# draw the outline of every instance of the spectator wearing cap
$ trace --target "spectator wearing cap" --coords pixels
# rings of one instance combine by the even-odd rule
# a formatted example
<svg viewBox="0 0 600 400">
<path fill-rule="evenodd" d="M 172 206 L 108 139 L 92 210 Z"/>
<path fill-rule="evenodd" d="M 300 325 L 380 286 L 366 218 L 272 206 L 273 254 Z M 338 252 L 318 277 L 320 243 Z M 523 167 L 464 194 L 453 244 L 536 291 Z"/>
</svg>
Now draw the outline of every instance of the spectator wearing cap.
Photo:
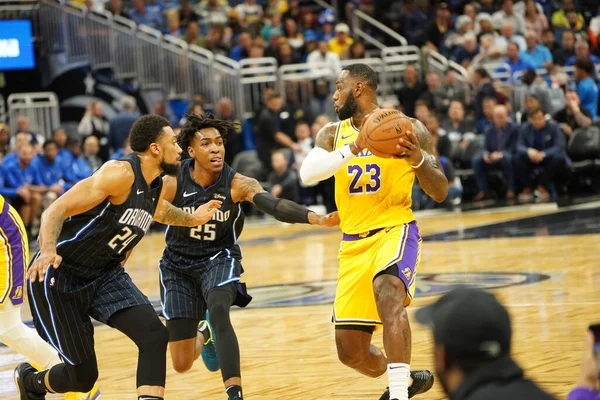
<svg viewBox="0 0 600 400">
<path fill-rule="evenodd" d="M 513 9 L 513 0 L 504 0 L 502 3 L 502 8 L 498 11 L 493 14 L 492 17 L 493 24 L 496 29 L 500 30 L 505 22 L 510 22 L 514 26 L 516 33 L 523 34 L 525 31 L 525 22 L 522 16 L 515 13 Z"/>
<path fill-rule="evenodd" d="M 479 13 L 476 18 L 474 30 L 479 40 L 484 35 L 489 34 L 493 36 L 497 35 L 496 31 L 493 26 L 492 19 L 491 15 L 486 13 Z"/>
<path fill-rule="evenodd" d="M 575 11 L 574 0 L 562 0 L 562 8 L 554 12 L 552 15 L 551 21 L 554 28 L 563 28 L 572 29 L 570 22 L 569 24 L 568 14 L 571 12 L 575 12 L 575 15 L 577 27 L 576 29 L 580 30 L 584 25 L 585 21 L 583 15 Z"/>
<path fill-rule="evenodd" d="M 312 51 L 307 57 L 307 62 L 316 73 L 322 73 L 324 67 L 330 69 L 331 76 L 336 76 L 341 69 L 340 57 L 335 52 L 331 51 L 326 41 L 320 41 L 316 50 Z"/>
<path fill-rule="evenodd" d="M 588 59 L 594 64 L 600 64 L 600 58 L 592 54 L 589 54 L 589 45 L 585 40 L 581 40 L 576 43 L 575 48 L 575 55 L 571 57 L 566 61 L 565 66 L 571 66 L 575 65 L 576 60 L 580 58 Z"/>
<path fill-rule="evenodd" d="M 335 17 L 331 10 L 325 10 L 319 15 L 318 22 L 320 27 L 319 34 L 317 38 L 318 41 L 324 40 L 324 41 L 328 42 L 335 37 L 334 26 L 335 21 Z"/>
<path fill-rule="evenodd" d="M 446 2 L 442 2 L 438 7 L 436 13 L 436 18 L 430 23 L 425 32 L 425 39 L 426 41 L 425 46 L 434 51 L 441 52 L 441 48 L 445 36 L 452 27 L 451 14 L 448 4 Z"/>
<path fill-rule="evenodd" d="M 344 23 L 338 23 L 335 28 L 335 37 L 328 42 L 329 50 L 337 54 L 341 58 L 339 59 L 344 59 L 348 57 L 349 47 L 353 44 L 353 39 L 349 35 L 350 30 L 348 25 Z"/>
<path fill-rule="evenodd" d="M 501 35 L 496 37 L 494 47 L 498 50 L 504 53 L 507 53 L 508 44 L 512 42 L 517 43 L 519 51 L 523 51 L 527 49 L 527 45 L 525 40 L 522 35 L 515 34 L 515 29 L 513 23 L 509 21 L 505 21 L 500 29 Z"/>
<path fill-rule="evenodd" d="M 557 48 L 553 51 L 553 59 L 555 64 L 562 66 L 564 66 L 569 59 L 575 56 L 575 40 L 576 40 L 574 32 L 570 30 L 566 30 L 562 32 L 561 41 L 561 46 Z"/>
<path fill-rule="evenodd" d="M 134 8 L 129 11 L 129 16 L 136 24 L 141 25 L 145 25 L 155 29 L 159 29 L 163 26 L 163 21 L 159 11 L 156 9 L 151 7 L 147 7 L 144 0 L 133 0 L 133 4 Z"/>
<path fill-rule="evenodd" d="M 484 133 L 485 137 L 484 142 L 484 151 L 473 158 L 472 163 L 476 181 L 479 191 L 474 198 L 475 202 L 485 199 L 489 193 L 489 188 L 487 174 L 488 170 L 501 169 L 506 180 L 508 188 L 506 195 L 507 200 L 515 199 L 515 178 L 513 162 L 513 157 L 515 153 L 518 139 L 518 128 L 513 122 L 509 121 L 508 110 L 504 105 L 496 105 L 493 109 L 493 119 L 492 124 L 487 127 Z"/>
<path fill-rule="evenodd" d="M 580 58 L 575 61 L 575 78 L 577 82 L 577 92 L 581 103 L 581 107 L 589 112 L 593 120 L 597 119 L 598 107 L 598 87 L 593 78 L 595 74 L 595 67 L 590 59 Z"/>
<path fill-rule="evenodd" d="M 546 17 L 543 12 L 538 9 L 537 4 L 534 0 L 527 0 L 525 7 L 525 15 L 524 20 L 526 29 L 534 31 L 537 37 L 541 37 L 546 29 L 548 29 L 548 21 Z"/>
<path fill-rule="evenodd" d="M 523 370 L 515 363 L 511 356 L 512 331 L 510 317 L 507 311 L 493 295 L 478 289 L 459 287 L 446 294 L 433 304 L 417 311 L 416 316 L 417 321 L 428 326 L 432 329 L 434 344 L 434 359 L 437 378 L 446 394 L 453 400 L 553 400 L 553 397 L 542 390 L 533 382 L 525 378 Z"/>
<path fill-rule="evenodd" d="M 538 107 L 528 111 L 528 122 L 522 125 L 519 132 L 519 140 L 515 157 L 515 165 L 516 175 L 522 189 L 519 199 L 524 200 L 531 200 L 533 192 L 533 186 L 532 173 L 535 168 L 541 168 L 541 172 L 538 176 L 535 194 L 542 199 L 550 198 L 548 188 L 558 175 L 566 170 L 567 158 L 564 148 L 564 137 L 556 123 L 552 121 L 547 121 L 543 110 Z"/>
<path fill-rule="evenodd" d="M 121 148 L 124 142 L 127 138 L 134 122 L 139 118 L 139 114 L 136 110 L 136 101 L 134 97 L 130 96 L 125 96 L 121 102 L 121 110 L 109 123 L 109 128 L 108 137 L 109 145 L 113 152 Z"/>
<path fill-rule="evenodd" d="M 527 45 L 527 49 L 519 53 L 520 58 L 530 63 L 535 69 L 542 68 L 550 68 L 553 63 L 553 59 L 549 49 L 542 45 L 538 44 L 538 38 L 535 32 L 531 30 L 528 30 L 525 35 Z"/>
</svg>

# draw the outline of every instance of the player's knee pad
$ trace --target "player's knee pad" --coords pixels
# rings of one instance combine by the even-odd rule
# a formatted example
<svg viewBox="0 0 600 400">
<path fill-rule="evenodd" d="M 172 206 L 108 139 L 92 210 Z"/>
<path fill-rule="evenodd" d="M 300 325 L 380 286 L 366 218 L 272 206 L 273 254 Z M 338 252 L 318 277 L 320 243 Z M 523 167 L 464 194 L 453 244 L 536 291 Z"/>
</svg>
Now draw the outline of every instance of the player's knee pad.
<svg viewBox="0 0 600 400">
<path fill-rule="evenodd" d="M 50 369 L 49 382 L 53 390 L 59 393 L 72 392 L 80 392 L 85 393 L 91 391 L 98 378 L 98 371 L 96 358 L 87 360 L 75 365 L 63 364 L 57 365 Z"/>
</svg>

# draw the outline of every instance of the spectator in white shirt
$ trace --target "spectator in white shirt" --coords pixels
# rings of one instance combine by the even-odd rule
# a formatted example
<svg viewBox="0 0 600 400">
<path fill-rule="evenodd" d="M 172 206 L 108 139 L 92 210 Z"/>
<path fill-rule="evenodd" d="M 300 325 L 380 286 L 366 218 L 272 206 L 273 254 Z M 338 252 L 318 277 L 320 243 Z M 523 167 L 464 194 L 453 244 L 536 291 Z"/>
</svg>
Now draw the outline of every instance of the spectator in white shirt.
<svg viewBox="0 0 600 400">
<path fill-rule="evenodd" d="M 324 66 L 325 68 L 329 67 L 331 76 L 336 76 L 341 69 L 341 65 L 339 56 L 335 53 L 329 50 L 328 43 L 324 41 L 320 41 L 318 44 L 318 48 L 309 54 L 307 58 L 307 62 L 312 68 L 315 73 L 323 74 Z"/>
<path fill-rule="evenodd" d="M 513 0 L 504 0 L 503 2 L 502 9 L 493 14 L 492 19 L 494 25 L 496 29 L 501 29 L 505 21 L 511 22 L 515 28 L 517 33 L 521 34 L 525 32 L 525 22 L 523 16 L 515 13 L 513 9 Z"/>
<path fill-rule="evenodd" d="M 256 0 L 245 0 L 244 2 L 236 6 L 235 9 L 237 13 L 239 24 L 242 26 L 247 26 L 261 21 L 263 16 L 263 10 L 261 6 L 257 4 Z"/>
<path fill-rule="evenodd" d="M 515 34 L 515 28 L 512 22 L 507 20 L 502 24 L 501 31 L 501 36 L 496 37 L 494 47 L 503 53 L 507 52 L 508 45 L 511 41 L 515 43 L 519 46 L 519 51 L 527 51 L 527 45 L 525 40 L 523 36 Z"/>
</svg>

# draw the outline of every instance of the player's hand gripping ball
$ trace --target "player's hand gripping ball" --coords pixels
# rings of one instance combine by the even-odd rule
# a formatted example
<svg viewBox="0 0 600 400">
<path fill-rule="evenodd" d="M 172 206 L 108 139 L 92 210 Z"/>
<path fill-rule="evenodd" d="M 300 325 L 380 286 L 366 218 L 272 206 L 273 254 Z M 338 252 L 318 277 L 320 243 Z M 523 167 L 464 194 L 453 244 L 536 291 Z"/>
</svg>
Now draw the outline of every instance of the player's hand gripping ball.
<svg viewBox="0 0 600 400">
<path fill-rule="evenodd" d="M 413 130 L 412 121 L 406 115 L 399 111 L 394 109 L 377 109 L 368 116 L 362 125 L 357 143 L 359 145 L 363 143 L 373 155 L 384 158 L 403 157 L 407 154 L 401 154 L 403 150 L 398 147 L 401 138 L 408 141 L 407 132 Z"/>
</svg>

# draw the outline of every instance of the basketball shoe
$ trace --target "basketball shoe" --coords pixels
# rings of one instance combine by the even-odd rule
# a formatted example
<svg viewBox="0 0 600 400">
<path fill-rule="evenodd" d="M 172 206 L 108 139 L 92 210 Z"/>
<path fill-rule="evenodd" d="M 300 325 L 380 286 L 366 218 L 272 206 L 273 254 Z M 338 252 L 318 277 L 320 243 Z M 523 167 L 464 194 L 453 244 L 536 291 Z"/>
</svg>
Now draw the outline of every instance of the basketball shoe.
<svg viewBox="0 0 600 400">
<path fill-rule="evenodd" d="M 100 398 L 101 394 L 98 388 L 97 388 L 95 384 L 93 388 L 90 392 L 86 393 L 73 393 L 73 392 L 65 394 L 64 400 L 96 400 Z"/>
<path fill-rule="evenodd" d="M 434 381 L 434 376 L 430 371 L 426 370 L 413 370 L 415 371 L 410 371 L 410 375 L 413 381 L 411 385 L 408 389 L 408 398 L 411 398 L 417 394 L 425 393 L 432 388 Z M 379 400 L 394 400 L 390 398 L 389 387 L 382 395 Z"/>
<path fill-rule="evenodd" d="M 211 325 L 210 324 L 209 313 L 207 310 L 206 315 L 206 320 L 200 322 L 198 327 L 198 331 L 202 332 L 208 329 L 209 334 L 209 338 L 204 342 L 201 353 L 203 361 L 207 369 L 212 372 L 216 372 L 220 369 L 219 362 L 217 357 L 216 344 L 216 339 Z"/>
<path fill-rule="evenodd" d="M 32 393 L 27 390 L 25 386 L 25 377 L 30 374 L 37 372 L 37 371 L 31 364 L 27 363 L 22 363 L 15 368 L 14 373 L 14 380 L 17 388 L 18 400 L 45 400 L 45 393 Z"/>
</svg>

